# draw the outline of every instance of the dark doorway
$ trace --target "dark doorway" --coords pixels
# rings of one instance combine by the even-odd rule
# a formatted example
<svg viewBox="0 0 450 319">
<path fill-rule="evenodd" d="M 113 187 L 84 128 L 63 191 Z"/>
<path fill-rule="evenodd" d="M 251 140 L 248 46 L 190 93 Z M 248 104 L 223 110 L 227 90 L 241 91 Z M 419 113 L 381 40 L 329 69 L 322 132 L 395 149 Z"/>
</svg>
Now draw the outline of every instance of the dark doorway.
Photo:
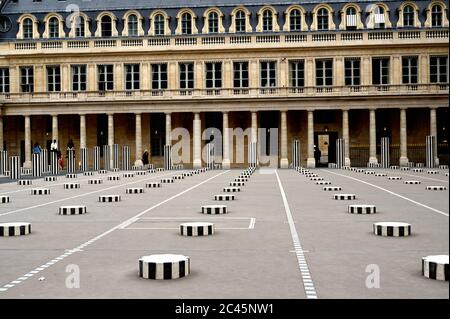
<svg viewBox="0 0 450 319">
<path fill-rule="evenodd" d="M 271 138 L 271 134 L 275 134 L 273 130 L 278 130 L 279 122 L 279 112 L 275 111 L 267 111 L 259 112 L 260 117 L 259 122 L 259 140 L 261 155 L 264 156 L 278 156 L 278 137 L 276 141 Z M 280 136 L 277 133 L 276 137 Z M 271 144 L 276 143 L 276 146 Z"/>
<path fill-rule="evenodd" d="M 99 114 L 98 116 L 97 114 L 97 146 L 100 146 L 100 156 L 103 157 L 103 147 L 101 146 L 108 145 L 108 120 L 107 115 L 103 114 Z"/>
<path fill-rule="evenodd" d="M 26 141 L 22 140 L 20 142 L 20 158 L 22 165 L 25 161 L 25 142 Z"/>
<path fill-rule="evenodd" d="M 151 156 L 163 156 L 166 136 L 165 131 L 165 114 L 157 113 L 150 115 L 150 130 L 151 152 Z"/>
<path fill-rule="evenodd" d="M 218 130 L 218 131 L 222 132 L 223 126 L 223 121 L 222 113 L 218 112 L 209 112 L 205 113 L 205 120 L 204 129 L 214 129 L 207 132 L 210 133 L 214 133 L 214 130 Z M 208 136 L 207 134 L 206 138 L 205 143 L 208 143 L 213 141 L 215 135 L 212 135 Z"/>
<path fill-rule="evenodd" d="M 321 167 L 328 166 L 328 163 L 336 163 L 336 141 L 338 137 L 338 132 L 333 132 L 326 131 L 322 132 L 314 132 L 314 143 L 315 147 L 320 149 L 321 154 L 320 158 L 316 163 L 316 167 Z"/>
</svg>

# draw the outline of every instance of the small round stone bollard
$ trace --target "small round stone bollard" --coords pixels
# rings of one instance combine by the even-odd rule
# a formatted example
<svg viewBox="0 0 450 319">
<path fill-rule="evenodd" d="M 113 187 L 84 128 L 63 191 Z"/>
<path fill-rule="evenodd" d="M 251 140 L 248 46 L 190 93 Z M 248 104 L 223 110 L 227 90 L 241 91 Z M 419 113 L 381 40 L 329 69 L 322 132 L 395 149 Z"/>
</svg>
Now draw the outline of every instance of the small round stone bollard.
<svg viewBox="0 0 450 319">
<path fill-rule="evenodd" d="M 422 275 L 427 278 L 442 281 L 449 281 L 449 255 L 431 255 L 422 258 Z"/>
<path fill-rule="evenodd" d="M 335 200 L 354 200 L 356 199 L 356 195 L 354 194 L 334 194 L 333 197 Z"/>
<path fill-rule="evenodd" d="M 323 191 L 340 191 L 343 189 L 339 186 L 325 186 L 327 187 L 323 187 Z"/>
<path fill-rule="evenodd" d="M 201 212 L 204 214 L 212 215 L 227 214 L 227 206 L 225 205 L 205 205 L 201 207 Z"/>
<path fill-rule="evenodd" d="M 99 202 L 105 203 L 106 202 L 117 202 L 121 201 L 121 196 L 119 195 L 102 195 L 100 196 L 99 197 Z"/>
<path fill-rule="evenodd" d="M 160 280 L 169 280 L 176 279 L 188 276 L 190 272 L 190 258 L 183 255 L 165 254 L 156 255 L 144 256 L 139 259 L 139 277 L 147 279 Z"/>
<path fill-rule="evenodd" d="M 0 237 L 7 237 L 22 236 L 27 235 L 31 233 L 31 223 L 21 222 L 11 222 L 9 223 L 0 223 Z"/>
<path fill-rule="evenodd" d="M 50 193 L 50 189 L 42 188 L 38 188 L 36 189 L 32 189 L 31 192 L 32 195 L 49 195 Z"/>
<path fill-rule="evenodd" d="M 213 235 L 214 233 L 215 228 L 213 223 L 205 222 L 189 222 L 191 223 L 186 223 L 180 224 L 180 235 L 185 236 L 192 237 L 196 237 Z"/>
<path fill-rule="evenodd" d="M 0 196 L 0 203 L 5 204 L 5 203 L 9 203 L 10 201 L 10 200 L 9 196 Z"/>
<path fill-rule="evenodd" d="M 348 208 L 348 212 L 352 214 L 375 214 L 376 212 L 376 206 L 374 205 L 349 205 Z"/>
<path fill-rule="evenodd" d="M 218 194 L 220 195 L 215 195 L 214 198 L 215 201 L 232 201 L 236 199 L 235 195 L 231 194 Z"/>
<path fill-rule="evenodd" d="M 86 214 L 87 212 L 86 206 L 77 205 L 75 206 L 61 206 L 59 209 L 59 215 L 79 215 Z"/>
<path fill-rule="evenodd" d="M 406 237 L 411 235 L 411 225 L 407 223 L 399 222 L 378 222 L 373 224 L 373 231 L 375 235 L 387 237 Z"/>
</svg>

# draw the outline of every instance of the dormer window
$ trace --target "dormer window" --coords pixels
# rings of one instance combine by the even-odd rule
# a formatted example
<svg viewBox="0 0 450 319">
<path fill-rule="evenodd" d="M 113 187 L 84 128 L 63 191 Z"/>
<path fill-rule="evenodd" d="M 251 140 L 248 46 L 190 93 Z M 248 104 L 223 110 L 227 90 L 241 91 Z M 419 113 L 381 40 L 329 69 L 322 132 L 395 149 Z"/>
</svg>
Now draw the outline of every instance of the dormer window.
<svg viewBox="0 0 450 319">
<path fill-rule="evenodd" d="M 246 15 L 244 11 L 240 10 L 236 12 L 235 21 L 236 32 L 241 32 L 241 33 L 246 31 Z"/>
<path fill-rule="evenodd" d="M 432 8 L 431 12 L 432 26 L 433 27 L 442 27 L 443 16 L 442 7 L 439 5 L 434 5 Z"/>
<path fill-rule="evenodd" d="M 23 20 L 23 38 L 26 39 L 32 39 L 33 37 L 33 21 L 29 18 L 27 18 Z"/>
<path fill-rule="evenodd" d="M 406 27 L 413 27 L 415 23 L 415 14 L 414 9 L 412 6 L 408 5 L 404 7 L 403 12 L 403 26 Z"/>
<path fill-rule="evenodd" d="M 104 37 L 112 37 L 112 20 L 110 16 L 108 15 L 104 15 L 101 19 L 101 36 Z"/>
<path fill-rule="evenodd" d="M 353 7 L 349 7 L 346 11 L 346 29 L 348 30 L 352 30 L 357 28 L 357 13 L 355 8 Z"/>
<path fill-rule="evenodd" d="M 290 13 L 290 31 L 301 31 L 301 14 L 300 10 L 296 9 L 293 9 Z"/>
<path fill-rule="evenodd" d="M 85 37 L 85 21 L 84 17 L 80 16 L 78 16 L 77 18 L 76 16 L 75 27 L 75 37 Z"/>
<path fill-rule="evenodd" d="M 128 22 L 127 20 L 128 28 L 128 36 L 138 36 L 138 18 L 136 15 L 132 14 L 128 16 Z"/>
<path fill-rule="evenodd" d="M 59 38 L 59 21 L 56 17 L 52 17 L 49 21 L 49 38 Z"/>
<path fill-rule="evenodd" d="M 317 29 L 320 30 L 328 30 L 329 28 L 329 14 L 327 9 L 323 8 L 320 8 L 317 14 Z"/>
<path fill-rule="evenodd" d="M 163 15 L 159 14 L 155 16 L 154 21 L 154 32 L 156 36 L 160 36 L 165 34 L 165 23 Z"/>
<path fill-rule="evenodd" d="M 269 10 L 265 10 L 263 13 L 263 32 L 269 32 L 273 31 L 273 15 L 271 11 Z"/>
<path fill-rule="evenodd" d="M 218 33 L 219 31 L 219 18 L 217 12 L 211 12 L 208 17 L 208 29 L 209 33 Z"/>
<path fill-rule="evenodd" d="M 182 26 L 181 30 L 183 35 L 188 35 L 192 34 L 192 18 L 191 14 L 186 12 L 182 16 Z"/>
<path fill-rule="evenodd" d="M 383 7 L 377 6 L 374 11 L 374 16 L 375 28 L 385 28 L 385 12 Z"/>
</svg>

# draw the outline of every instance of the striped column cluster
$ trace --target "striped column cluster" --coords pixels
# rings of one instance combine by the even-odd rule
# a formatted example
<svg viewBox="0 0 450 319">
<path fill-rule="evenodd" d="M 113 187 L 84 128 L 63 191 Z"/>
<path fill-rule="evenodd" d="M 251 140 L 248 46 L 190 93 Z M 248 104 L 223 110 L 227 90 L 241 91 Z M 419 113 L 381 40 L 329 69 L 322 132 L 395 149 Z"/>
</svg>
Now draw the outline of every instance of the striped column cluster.
<svg viewBox="0 0 450 319">
<path fill-rule="evenodd" d="M 164 148 L 164 169 L 167 170 L 171 170 L 172 168 L 172 156 L 171 145 L 165 145 Z"/>
<path fill-rule="evenodd" d="M 111 169 L 110 164 L 110 146 L 108 145 L 103 145 L 103 169 L 107 171 L 108 171 Z"/>
<path fill-rule="evenodd" d="M 41 165 L 42 156 L 39 154 L 32 154 L 32 176 L 35 177 L 41 177 L 42 175 L 42 163 Z"/>
<path fill-rule="evenodd" d="M 67 151 L 68 156 L 67 161 L 67 172 L 70 173 L 75 173 L 75 158 L 74 149 L 70 148 Z"/>
<path fill-rule="evenodd" d="M 2 175 L 6 174 L 7 171 L 9 171 L 8 166 L 8 152 L 3 150 L 4 151 L 0 151 L 0 175 Z"/>
<path fill-rule="evenodd" d="M 80 168 L 81 172 L 85 172 L 88 171 L 88 149 L 86 148 L 81 148 L 80 151 Z"/>
<path fill-rule="evenodd" d="M 59 174 L 59 166 L 57 152 L 53 151 L 51 152 L 50 153 L 50 174 L 54 176 Z"/>
<path fill-rule="evenodd" d="M 437 150 L 436 149 L 436 137 L 434 136 L 426 136 L 426 167 L 429 168 L 434 168 L 435 166 L 435 159 Z"/>
<path fill-rule="evenodd" d="M 48 155 L 48 151 L 47 149 L 43 149 L 40 155 L 41 155 L 41 164 L 42 168 L 41 169 L 42 173 L 48 173 L 48 161 L 49 157 Z"/>
<path fill-rule="evenodd" d="M 206 146 L 206 160 L 207 168 L 212 169 L 216 168 L 215 167 L 215 145 L 212 143 L 208 143 Z"/>
<path fill-rule="evenodd" d="M 248 159 L 249 167 L 253 167 L 253 168 L 257 166 L 257 144 L 256 142 L 252 142 L 251 144 L 250 142 L 248 153 Z"/>
<path fill-rule="evenodd" d="M 165 254 L 157 255 L 144 256 L 139 259 L 139 277 L 147 279 L 160 280 L 168 280 L 180 278 L 188 276 L 190 272 L 190 258 L 186 256 L 181 255 Z"/>
<path fill-rule="evenodd" d="M 343 168 L 341 167 L 345 165 L 345 140 L 343 139 L 337 139 L 336 142 L 336 164 L 338 169 Z"/>
<path fill-rule="evenodd" d="M 12 156 L 10 157 L 9 158 L 9 172 L 10 170 L 9 178 L 12 180 L 19 180 L 21 177 L 20 156 Z"/>
<path fill-rule="evenodd" d="M 390 140 L 388 137 L 385 137 L 381 138 L 381 167 L 384 168 L 389 168 L 390 164 Z"/>
<path fill-rule="evenodd" d="M 297 139 L 295 139 L 292 143 L 292 166 L 293 168 L 297 168 L 300 167 L 301 159 L 300 141 Z"/>
<path fill-rule="evenodd" d="M 131 170 L 130 169 L 130 147 L 128 146 L 123 146 L 122 151 L 122 170 L 127 171 Z"/>
</svg>

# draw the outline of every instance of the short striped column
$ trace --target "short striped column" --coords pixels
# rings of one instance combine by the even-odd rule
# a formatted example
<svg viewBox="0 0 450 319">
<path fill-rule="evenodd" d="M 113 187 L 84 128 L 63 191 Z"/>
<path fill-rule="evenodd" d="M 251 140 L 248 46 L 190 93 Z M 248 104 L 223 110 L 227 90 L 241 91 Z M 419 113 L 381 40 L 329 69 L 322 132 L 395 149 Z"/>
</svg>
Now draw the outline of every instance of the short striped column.
<svg viewBox="0 0 450 319">
<path fill-rule="evenodd" d="M 426 167 L 429 168 L 433 168 L 435 167 L 436 149 L 436 137 L 434 136 L 426 136 Z"/>
<path fill-rule="evenodd" d="M 74 149 L 70 148 L 68 148 L 67 151 L 68 156 L 67 161 L 67 172 L 70 173 L 75 173 L 75 158 Z"/>
<path fill-rule="evenodd" d="M 81 148 L 80 151 L 80 168 L 81 172 L 85 172 L 88 171 L 88 149 L 86 148 Z"/>
<path fill-rule="evenodd" d="M 300 167 L 301 160 L 300 141 L 297 139 L 295 139 L 292 143 L 292 167 L 295 168 Z"/>
<path fill-rule="evenodd" d="M 0 204 L 5 204 L 10 202 L 10 200 L 9 196 L 0 196 Z"/>
<path fill-rule="evenodd" d="M 193 237 L 206 236 L 213 235 L 215 230 L 214 225 L 213 223 L 203 222 L 193 222 L 189 223 L 186 223 L 180 224 L 180 235 L 184 236 Z"/>
<path fill-rule="evenodd" d="M 387 237 L 403 237 L 410 236 L 411 234 L 411 225 L 407 223 L 399 222 L 378 222 L 373 224 L 373 231 L 375 235 Z"/>
<path fill-rule="evenodd" d="M 0 223 L 0 237 L 10 237 L 27 235 L 31 233 L 31 223 L 21 222 L 15 222 L 11 223 Z"/>
<path fill-rule="evenodd" d="M 108 145 L 103 145 L 103 169 L 109 171 L 110 169 L 110 146 Z"/>
<path fill-rule="evenodd" d="M 422 275 L 427 278 L 436 280 L 445 281 L 449 281 L 449 255 L 433 255 L 427 256 L 422 258 Z"/>
<path fill-rule="evenodd" d="M 176 279 L 188 276 L 190 272 L 190 258 L 183 255 L 163 254 L 156 255 L 144 256 L 139 259 L 139 277 L 147 279 L 160 280 L 169 280 Z"/>
<path fill-rule="evenodd" d="M 9 169 L 8 168 L 8 152 L 3 150 L 4 151 L 0 151 L 0 175 L 4 175 Z"/>
<path fill-rule="evenodd" d="M 165 145 L 164 148 L 164 170 L 171 170 L 172 168 L 172 160 L 171 145 Z"/>
<path fill-rule="evenodd" d="M 54 176 L 58 175 L 59 174 L 59 170 L 58 155 L 56 151 L 52 151 L 51 153 L 50 151 L 50 174 Z"/>
<path fill-rule="evenodd" d="M 99 146 L 95 146 L 94 148 L 93 146 L 93 171 L 99 171 L 100 169 L 100 148 Z"/>
<path fill-rule="evenodd" d="M 344 139 L 337 139 L 336 142 L 336 164 L 338 169 L 343 168 L 341 167 L 345 165 L 345 143 Z"/>
<path fill-rule="evenodd" d="M 374 205 L 349 205 L 348 208 L 348 212 L 351 214 L 375 214 L 376 212 L 376 206 Z"/>
<path fill-rule="evenodd" d="M 86 206 L 63 206 L 59 208 L 59 215 L 79 215 L 86 214 L 87 212 Z"/>
<path fill-rule="evenodd" d="M 112 162 L 112 169 L 118 169 L 119 167 L 119 145 L 117 144 L 113 144 L 112 147 L 112 157 L 113 155 Z"/>
<path fill-rule="evenodd" d="M 42 163 L 41 165 L 42 156 L 39 154 L 32 154 L 32 176 L 35 177 L 41 177 L 42 175 Z"/>
<path fill-rule="evenodd" d="M 390 141 L 389 137 L 385 137 L 381 138 L 381 167 L 384 168 L 389 168 L 390 162 Z"/>
<path fill-rule="evenodd" d="M 251 142 L 249 146 L 248 155 L 248 161 L 249 167 L 256 167 L 257 165 L 257 143 L 255 142 Z"/>
<path fill-rule="evenodd" d="M 201 211 L 203 214 L 214 215 L 223 214 L 227 214 L 227 206 L 225 205 L 205 205 L 201 207 Z"/>
<path fill-rule="evenodd" d="M 19 180 L 21 177 L 20 161 L 20 157 L 18 156 L 13 156 L 9 157 L 9 169 L 10 173 L 9 174 L 9 178 L 12 180 Z"/>
<path fill-rule="evenodd" d="M 130 147 L 128 146 L 123 146 L 122 151 L 122 170 L 127 171 L 131 170 L 130 169 Z"/>
</svg>

